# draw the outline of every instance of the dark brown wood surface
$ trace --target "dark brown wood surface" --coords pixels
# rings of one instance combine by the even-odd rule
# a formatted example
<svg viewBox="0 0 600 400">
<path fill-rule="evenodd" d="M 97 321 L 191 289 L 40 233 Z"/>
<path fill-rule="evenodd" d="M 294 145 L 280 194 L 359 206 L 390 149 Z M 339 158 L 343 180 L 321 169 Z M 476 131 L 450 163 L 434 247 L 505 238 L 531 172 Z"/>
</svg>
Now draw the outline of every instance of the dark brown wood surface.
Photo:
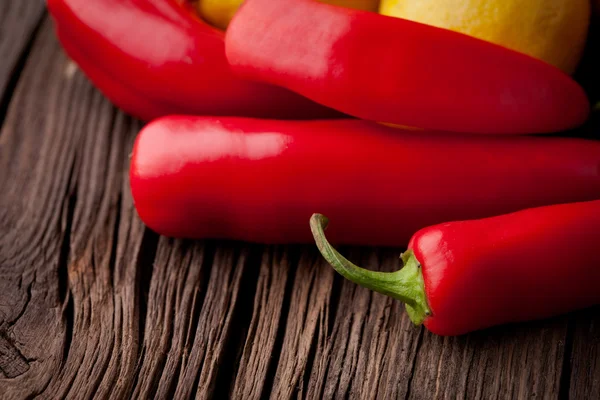
<svg viewBox="0 0 600 400">
<path fill-rule="evenodd" d="M 409 398 L 413 399 L 600 398 L 600 308 L 594 308 L 547 320 L 495 328 L 456 338 L 442 338 L 412 326 L 399 303 L 341 280 L 321 259 L 313 246 L 261 246 L 235 242 L 183 241 L 160 237 L 145 228 L 136 215 L 128 187 L 128 154 L 141 123 L 116 110 L 63 54 L 40 1 L 0 1 L 0 319 L 0 399 L 49 398 L 235 398 L 244 399 L 271 398 Z M 345 248 L 344 253 L 374 269 L 395 270 L 400 249 Z"/>
</svg>

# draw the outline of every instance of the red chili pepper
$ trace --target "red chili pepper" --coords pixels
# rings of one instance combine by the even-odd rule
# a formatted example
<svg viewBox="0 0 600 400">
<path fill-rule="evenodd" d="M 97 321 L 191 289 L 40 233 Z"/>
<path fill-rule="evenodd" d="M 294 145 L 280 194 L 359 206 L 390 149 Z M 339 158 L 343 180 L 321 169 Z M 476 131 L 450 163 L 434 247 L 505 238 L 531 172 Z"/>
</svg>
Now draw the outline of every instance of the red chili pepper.
<svg viewBox="0 0 600 400">
<path fill-rule="evenodd" d="M 582 125 L 589 113 L 589 103 L 582 88 L 568 76 L 555 67 L 526 55 L 462 34 L 410 21 L 357 10 L 344 9 L 308 0 L 247 0 L 233 19 L 226 33 L 226 50 L 228 59 L 234 70 L 242 76 L 286 87 L 319 103 L 363 119 L 447 131 L 483 133 L 536 133 L 560 131 Z"/>
<path fill-rule="evenodd" d="M 196 17 L 190 7 L 178 4 L 172 0 L 48 0 L 48 7 L 54 19 L 58 36 L 67 53 L 100 90 L 119 107 L 129 113 L 146 120 L 169 114 L 192 114 L 233 115 L 281 118 L 308 118 L 331 117 L 340 114 L 284 89 L 243 80 L 233 75 L 225 58 L 224 33 L 211 27 Z"/>
<path fill-rule="evenodd" d="M 448 220 L 480 218 L 519 210 L 528 207 L 600 198 L 600 142 L 556 137 L 510 137 L 409 132 L 358 120 L 281 121 L 240 118 L 173 117 L 156 120 L 145 127 L 137 138 L 131 159 L 130 182 L 135 204 L 142 219 L 149 227 L 164 235 L 194 238 L 224 238 L 266 243 L 307 243 L 313 240 L 306 223 L 315 210 L 320 210 L 339 223 L 331 232 L 336 243 L 405 246 L 413 233 L 423 227 Z"/>
<path fill-rule="evenodd" d="M 413 236 L 407 252 L 402 255 L 404 269 L 391 273 L 370 271 L 357 267 L 342 256 L 326 241 L 323 230 L 328 220 L 320 214 L 311 217 L 311 225 L 318 247 L 323 255 L 341 275 L 356 283 L 403 301 L 413 322 L 417 324 L 423 323 L 432 332 L 441 335 L 458 335 L 500 324 L 546 318 L 600 303 L 600 253 L 597 248 L 600 241 L 600 200 L 535 208 L 511 214 L 478 220 L 447 223 L 422 229 Z"/>
</svg>

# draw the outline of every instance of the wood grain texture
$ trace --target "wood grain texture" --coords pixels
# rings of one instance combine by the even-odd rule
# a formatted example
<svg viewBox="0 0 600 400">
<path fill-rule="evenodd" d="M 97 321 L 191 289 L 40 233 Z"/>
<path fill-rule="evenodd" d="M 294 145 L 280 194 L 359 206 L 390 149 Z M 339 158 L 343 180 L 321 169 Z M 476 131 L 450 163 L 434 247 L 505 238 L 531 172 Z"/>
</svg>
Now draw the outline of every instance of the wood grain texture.
<svg viewBox="0 0 600 400">
<path fill-rule="evenodd" d="M 60 56 L 55 47 L 44 45 L 52 42 L 51 36 L 45 35 L 39 40 L 37 49 L 33 52 L 13 97 L 0 139 L 0 190 L 4 195 L 0 197 L 0 272 L 0 328 L 2 345 L 13 353 L 15 362 L 2 361 L 2 374 L 9 379 L 0 384 L 0 396 L 18 398 L 44 390 L 61 363 L 66 332 L 64 322 L 64 301 L 59 282 L 58 271 L 64 257 L 63 244 L 68 235 L 69 196 L 72 190 L 71 173 L 76 163 L 76 142 L 81 138 L 80 133 L 66 129 L 66 112 L 59 118 L 53 105 L 68 99 L 71 93 L 78 92 L 75 81 L 61 85 L 58 80 L 46 81 L 48 71 L 51 76 L 62 73 Z M 44 86 L 46 97 L 31 95 L 41 92 Z M 51 177 L 47 173 L 51 171 L 61 172 Z M 24 359 L 28 366 L 20 365 Z"/>
<path fill-rule="evenodd" d="M 574 399 L 596 399 L 600 398 L 600 307 L 584 310 L 575 314 L 572 319 L 572 347 L 571 356 L 568 360 L 567 368 L 570 369 L 569 380 L 565 379 L 565 384 L 567 387 L 563 389 L 564 394 Z"/>
<path fill-rule="evenodd" d="M 3 0 L 0 4 L 0 116 L 0 125 L 3 120 L 11 97 L 28 55 L 36 33 L 44 13 L 44 0 L 33 0 L 23 1 Z"/>
<path fill-rule="evenodd" d="M 422 329 L 413 327 L 404 312 L 401 304 L 387 297 L 356 286 L 343 280 L 330 333 L 326 338 L 316 369 L 312 375 L 309 393 L 312 398 L 343 398 L 348 396 L 352 398 L 402 398 L 406 394 Z M 374 252 L 354 250 L 347 252 L 351 259 L 368 268 L 387 271 L 396 270 L 399 266 L 398 252 L 388 251 L 378 254 Z"/>
<path fill-rule="evenodd" d="M 595 308 L 547 320 L 494 328 L 457 338 L 440 338 L 411 325 L 400 303 L 347 282 L 334 273 L 313 246 L 260 246 L 236 242 L 176 240 L 158 236 L 144 227 L 137 216 L 128 185 L 129 152 L 142 124 L 117 111 L 64 55 L 46 18 L 38 33 L 10 99 L 0 137 L 0 363 L 0 399 L 19 399 L 32 397 L 82 399 L 136 398 L 335 399 L 409 399 L 600 398 L 600 310 Z M 345 248 L 340 251 L 367 268 L 390 271 L 399 268 L 399 249 Z"/>
<path fill-rule="evenodd" d="M 567 324 L 565 318 L 559 318 L 548 321 L 523 324 L 487 330 L 456 338 L 444 338 L 425 333 L 418 357 L 412 384 L 411 397 L 416 399 L 437 398 L 479 398 L 486 399 L 523 398 L 527 397 L 558 398 Z"/>
<path fill-rule="evenodd" d="M 293 275 L 293 271 L 297 266 L 292 260 L 294 253 L 280 247 L 267 247 L 263 255 L 253 302 L 252 314 L 241 357 L 237 366 L 235 380 L 230 395 L 235 398 L 258 399 L 265 396 L 270 389 L 266 384 L 271 377 L 269 375 L 278 357 L 275 346 L 281 346 L 281 343 L 277 343 L 280 335 L 282 322 L 282 315 L 286 313 L 290 305 L 285 293 L 289 293 L 288 284 Z"/>
</svg>

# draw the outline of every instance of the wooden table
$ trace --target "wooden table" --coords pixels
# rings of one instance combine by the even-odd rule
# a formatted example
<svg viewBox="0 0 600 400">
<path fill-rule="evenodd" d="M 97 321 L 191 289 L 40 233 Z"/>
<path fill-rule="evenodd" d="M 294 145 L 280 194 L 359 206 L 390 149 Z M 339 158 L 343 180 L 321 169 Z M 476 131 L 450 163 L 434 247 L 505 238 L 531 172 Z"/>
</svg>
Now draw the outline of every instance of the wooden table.
<svg viewBox="0 0 600 400">
<path fill-rule="evenodd" d="M 341 280 L 320 258 L 313 246 L 262 246 L 230 242 L 172 240 L 152 233 L 137 218 L 128 186 L 128 155 L 140 123 L 115 109 L 86 79 L 66 57 L 57 42 L 41 1 L 2 0 L 0 4 L 0 289 L 0 399 L 45 398 L 227 398 L 403 398 L 547 398 L 600 399 L 600 308 L 589 309 L 552 319 L 496 328 L 457 338 L 442 338 L 412 326 L 399 303 Z M 398 249 L 345 249 L 344 253 L 370 267 L 391 270 L 398 268 Z"/>
</svg>

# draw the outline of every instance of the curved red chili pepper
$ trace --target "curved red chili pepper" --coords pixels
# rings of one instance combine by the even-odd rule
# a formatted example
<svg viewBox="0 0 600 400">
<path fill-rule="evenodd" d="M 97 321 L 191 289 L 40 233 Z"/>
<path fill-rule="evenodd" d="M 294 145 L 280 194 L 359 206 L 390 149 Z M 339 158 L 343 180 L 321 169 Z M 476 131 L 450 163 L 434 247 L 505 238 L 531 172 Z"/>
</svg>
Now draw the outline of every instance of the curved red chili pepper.
<svg viewBox="0 0 600 400">
<path fill-rule="evenodd" d="M 413 233 L 423 227 L 448 220 L 480 218 L 535 206 L 600 198 L 600 142 L 556 137 L 510 137 L 409 132 L 359 120 L 280 121 L 239 118 L 179 117 L 175 116 L 153 121 L 143 129 L 136 140 L 131 160 L 130 183 L 137 210 L 143 221 L 157 232 L 170 236 L 197 238 L 224 238 L 266 243 L 307 243 L 313 240 L 306 223 L 316 209 L 337 221 L 331 233 L 336 243 L 405 246 Z"/>
<path fill-rule="evenodd" d="M 589 102 L 582 88 L 568 76 L 554 66 L 520 53 L 462 34 L 406 20 L 322 4 L 313 0 L 247 0 L 234 17 L 226 33 L 226 51 L 231 67 L 242 76 L 285 87 L 323 104 L 354 116 L 370 120 L 447 131 L 482 133 L 536 133 L 561 131 L 581 125 L 589 115 Z"/>
<path fill-rule="evenodd" d="M 446 223 L 422 229 L 413 236 L 407 252 L 403 254 L 404 268 L 394 273 L 368 271 L 353 265 L 328 244 L 323 232 L 328 220 L 320 214 L 311 217 L 311 225 L 317 244 L 323 255 L 339 273 L 352 281 L 405 302 L 410 318 L 417 324 L 423 323 L 432 332 L 441 335 L 458 335 L 500 324 L 545 318 L 587 307 L 600 303 L 600 253 L 597 248 L 600 241 L 600 201 L 585 202 L 548 206 L 480 220 Z M 365 224 L 370 219 L 366 213 Z"/>
<path fill-rule="evenodd" d="M 170 0 L 48 0 L 48 7 L 55 22 L 60 41 L 67 53 L 102 92 L 117 105 L 129 113 L 146 120 L 173 113 L 184 114 L 234 115 L 281 118 L 309 118 L 332 117 L 339 114 L 282 88 L 245 81 L 233 75 L 225 58 L 224 33 L 211 27 L 196 17 L 189 8 Z"/>
</svg>

